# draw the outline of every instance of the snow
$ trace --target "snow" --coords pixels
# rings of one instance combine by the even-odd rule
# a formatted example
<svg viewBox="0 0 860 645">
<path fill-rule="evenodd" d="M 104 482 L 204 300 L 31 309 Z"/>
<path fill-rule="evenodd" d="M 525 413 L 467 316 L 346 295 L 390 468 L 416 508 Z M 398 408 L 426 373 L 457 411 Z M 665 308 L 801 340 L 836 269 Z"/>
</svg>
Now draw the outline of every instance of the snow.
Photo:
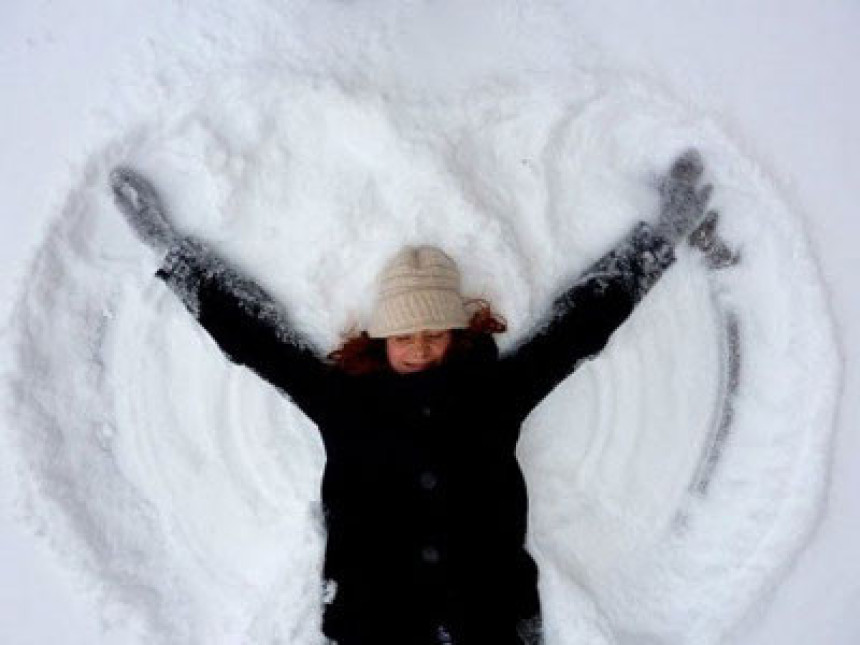
<svg viewBox="0 0 860 645">
<path fill-rule="evenodd" d="M 225 360 L 153 274 L 158 261 L 136 242 L 108 199 L 105 172 L 118 162 L 131 162 L 154 178 L 179 228 L 206 240 L 284 302 L 303 333 L 327 349 L 345 327 L 366 317 L 374 276 L 384 259 L 405 242 L 439 243 L 461 263 L 468 292 L 488 297 L 512 323 L 501 344 L 508 346 L 541 315 L 553 295 L 641 217 L 654 217 L 654 179 L 681 148 L 694 142 L 704 152 L 725 239 L 742 252 L 741 265 L 712 273 L 688 250 L 598 359 L 569 379 L 529 418 L 520 452 L 532 499 L 530 546 L 539 562 L 549 643 L 855 642 L 860 626 L 850 609 L 858 601 L 857 566 L 850 559 L 860 523 L 856 494 L 856 403 L 838 395 L 856 383 L 857 305 L 849 278 L 854 252 L 848 188 L 859 175 L 855 158 L 857 82 L 844 76 L 845 62 L 857 57 L 850 27 L 858 11 L 839 3 L 742 4 L 622 3 L 600 9 L 587 3 L 246 3 L 170 4 L 128 10 L 104 0 L 85 14 L 70 3 L 5 9 L 2 67 L 13 100 L 5 101 L 3 171 L 8 202 L 2 255 L 12 277 L 4 284 L 4 419 L 2 443 L 4 578 L 22 583 L 2 601 L 4 642 L 316 642 L 318 626 L 320 535 L 316 492 L 324 454 L 311 423 L 275 391 Z M 723 406 L 732 405 L 732 422 L 712 471 L 702 468 Z M 728 320 L 739 321 L 741 360 L 738 392 L 729 389 Z M 843 382 L 833 319 L 847 360 Z M 44 609 L 60 617 L 56 633 L 44 621 Z"/>
</svg>

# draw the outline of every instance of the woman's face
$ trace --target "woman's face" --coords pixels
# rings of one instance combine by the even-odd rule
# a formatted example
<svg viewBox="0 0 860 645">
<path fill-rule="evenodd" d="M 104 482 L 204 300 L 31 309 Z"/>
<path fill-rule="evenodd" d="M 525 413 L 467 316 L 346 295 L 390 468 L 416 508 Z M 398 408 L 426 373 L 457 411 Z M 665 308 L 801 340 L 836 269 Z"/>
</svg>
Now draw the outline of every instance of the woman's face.
<svg viewBox="0 0 860 645">
<path fill-rule="evenodd" d="M 450 330 L 424 330 L 416 333 L 392 336 L 386 338 L 386 348 L 388 360 L 393 370 L 398 373 L 403 374 L 417 372 L 441 363 L 452 339 L 452 334 Z"/>
</svg>

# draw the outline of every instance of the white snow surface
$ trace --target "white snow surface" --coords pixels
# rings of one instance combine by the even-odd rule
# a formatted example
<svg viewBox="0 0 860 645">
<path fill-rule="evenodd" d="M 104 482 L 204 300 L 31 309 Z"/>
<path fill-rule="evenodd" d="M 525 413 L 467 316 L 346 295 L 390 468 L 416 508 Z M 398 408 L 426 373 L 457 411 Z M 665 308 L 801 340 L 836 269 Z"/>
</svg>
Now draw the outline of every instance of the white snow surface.
<svg viewBox="0 0 860 645">
<path fill-rule="evenodd" d="M 631 15 L 574 3 L 456 2 L 215 2 L 122 10 L 106 0 L 97 4 L 105 27 L 67 5 L 14 11 L 4 72 L 52 60 L 49 37 L 30 22 L 47 15 L 98 50 L 98 35 L 136 43 L 112 64 L 100 59 L 102 86 L 87 102 L 88 125 L 62 136 L 70 163 L 65 173 L 40 169 L 42 151 L 13 155 L 35 141 L 16 138 L 2 163 L 13 205 L 34 211 L 34 223 L 16 225 L 18 273 L 5 285 L 2 440 L 4 497 L 27 532 L 41 536 L 89 606 L 98 606 L 104 642 L 227 643 L 319 643 L 320 571 L 324 533 L 319 521 L 319 480 L 325 457 L 314 427 L 287 399 L 250 372 L 230 364 L 164 285 L 152 277 L 159 262 L 132 235 L 111 202 L 105 175 L 118 162 L 137 166 L 159 186 L 176 227 L 205 241 L 284 303 L 296 327 L 323 351 L 333 349 L 345 328 L 366 321 L 378 269 L 405 242 L 442 245 L 461 264 L 467 293 L 489 299 L 511 323 L 499 342 L 508 349 L 542 317 L 553 297 L 642 218 L 654 220 L 656 178 L 687 145 L 702 149 L 724 239 L 741 253 L 740 265 L 713 272 L 688 248 L 598 359 L 583 366 L 534 411 L 525 426 L 519 452 L 531 499 L 529 547 L 539 564 L 547 643 L 713 643 L 742 641 L 809 540 L 823 510 L 842 375 L 831 309 L 805 229 L 808 215 L 768 157 L 781 151 L 775 146 L 757 154 L 715 89 L 658 60 L 682 54 L 691 45 L 688 29 L 653 53 L 624 39 Z M 12 78 L 28 123 L 53 123 L 33 108 L 45 101 L 22 74 Z M 86 91 L 87 76 L 68 37 L 69 65 L 80 85 L 52 91 L 68 99 Z M 727 329 L 736 318 L 739 332 L 738 390 L 729 384 L 733 359 Z M 31 642 L 21 626 L 3 633 L 3 642 Z M 726 405 L 733 413 L 725 436 L 717 432 Z M 671 14 L 681 24 L 690 17 L 679 3 Z M 672 27 L 650 16 L 651 34 Z M 856 624 L 832 632 L 842 639 Z"/>
</svg>

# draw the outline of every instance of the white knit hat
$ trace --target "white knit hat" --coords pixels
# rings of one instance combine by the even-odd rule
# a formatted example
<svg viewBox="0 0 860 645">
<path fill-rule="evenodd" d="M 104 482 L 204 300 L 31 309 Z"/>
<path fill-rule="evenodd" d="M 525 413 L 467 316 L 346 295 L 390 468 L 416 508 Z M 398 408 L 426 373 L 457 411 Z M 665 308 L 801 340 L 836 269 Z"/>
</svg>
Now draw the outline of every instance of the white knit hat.
<svg viewBox="0 0 860 645">
<path fill-rule="evenodd" d="M 460 274 L 455 262 L 439 248 L 431 246 L 407 246 L 388 262 L 379 277 L 379 292 L 368 330 L 369 335 L 376 338 L 413 333 L 423 330 L 441 330 L 468 327 L 469 319 L 460 290 Z"/>
</svg>

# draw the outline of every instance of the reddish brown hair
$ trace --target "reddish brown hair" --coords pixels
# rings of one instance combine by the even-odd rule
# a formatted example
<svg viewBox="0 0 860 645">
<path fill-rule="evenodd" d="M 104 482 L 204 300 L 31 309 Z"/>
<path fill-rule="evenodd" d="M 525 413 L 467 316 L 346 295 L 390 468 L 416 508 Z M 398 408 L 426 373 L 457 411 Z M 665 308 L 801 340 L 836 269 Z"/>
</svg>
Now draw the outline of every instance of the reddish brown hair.
<svg viewBox="0 0 860 645">
<path fill-rule="evenodd" d="M 373 338 L 365 331 L 357 332 L 350 330 L 339 348 L 327 356 L 337 367 L 350 374 L 366 374 L 391 369 L 386 355 L 386 342 L 384 338 Z M 482 335 L 501 333 L 508 329 L 503 317 L 493 311 L 489 303 L 482 299 L 473 299 L 466 302 L 467 306 L 476 308 L 466 329 L 452 329 L 452 341 L 445 355 L 445 361 L 455 355 L 468 353 Z"/>
</svg>

